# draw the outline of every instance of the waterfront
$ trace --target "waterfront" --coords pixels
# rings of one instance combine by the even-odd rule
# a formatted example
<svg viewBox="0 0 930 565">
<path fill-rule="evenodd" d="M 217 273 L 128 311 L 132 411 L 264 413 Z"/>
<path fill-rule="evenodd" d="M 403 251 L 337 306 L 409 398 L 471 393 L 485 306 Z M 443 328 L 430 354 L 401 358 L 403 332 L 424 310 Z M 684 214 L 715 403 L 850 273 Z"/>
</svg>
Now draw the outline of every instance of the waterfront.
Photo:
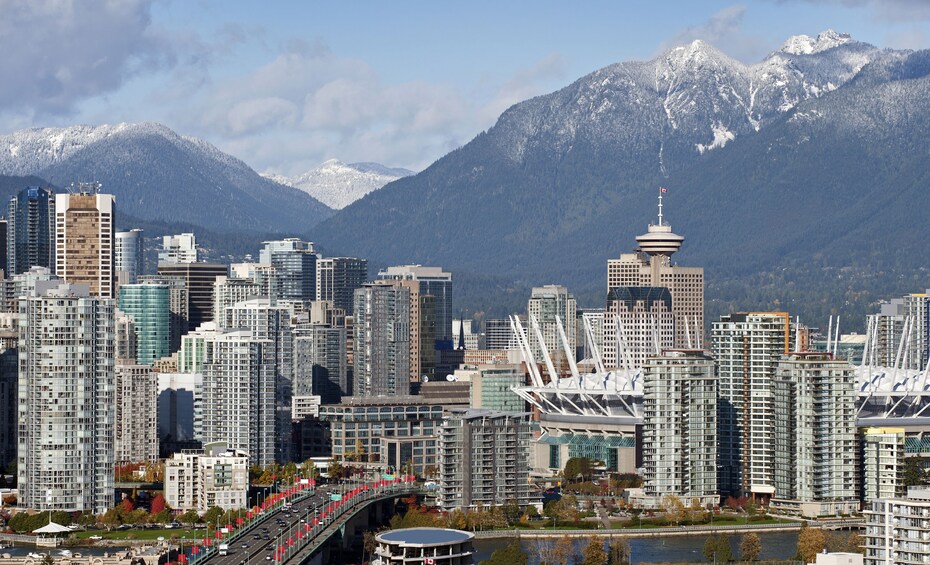
<svg viewBox="0 0 930 565">
<path fill-rule="evenodd" d="M 628 539 L 632 552 L 632 563 L 704 562 L 703 547 L 706 540 L 705 534 L 695 536 L 684 536 Z M 798 536 L 797 532 L 758 532 L 762 543 L 762 550 L 757 560 L 783 560 L 792 559 L 795 555 Z M 494 551 L 510 543 L 510 539 L 475 540 L 476 562 L 489 558 Z M 536 564 L 534 556 L 537 552 L 537 542 L 533 540 L 522 540 L 523 547 L 530 556 L 530 564 Z M 730 535 L 733 556 L 738 558 L 741 535 Z M 576 546 L 580 549 L 587 543 L 587 539 L 577 539 Z"/>
</svg>

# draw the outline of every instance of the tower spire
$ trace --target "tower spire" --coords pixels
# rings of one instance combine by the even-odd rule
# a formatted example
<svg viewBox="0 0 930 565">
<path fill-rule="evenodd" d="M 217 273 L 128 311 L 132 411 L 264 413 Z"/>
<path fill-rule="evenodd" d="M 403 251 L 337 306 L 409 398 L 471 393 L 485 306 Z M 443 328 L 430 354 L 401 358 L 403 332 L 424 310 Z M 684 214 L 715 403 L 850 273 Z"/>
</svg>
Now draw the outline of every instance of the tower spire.
<svg viewBox="0 0 930 565">
<path fill-rule="evenodd" d="M 658 196 L 658 225 L 661 226 L 663 225 L 663 217 L 662 206 L 663 208 L 662 199 L 662 193 L 660 188 L 660 192 Z"/>
</svg>

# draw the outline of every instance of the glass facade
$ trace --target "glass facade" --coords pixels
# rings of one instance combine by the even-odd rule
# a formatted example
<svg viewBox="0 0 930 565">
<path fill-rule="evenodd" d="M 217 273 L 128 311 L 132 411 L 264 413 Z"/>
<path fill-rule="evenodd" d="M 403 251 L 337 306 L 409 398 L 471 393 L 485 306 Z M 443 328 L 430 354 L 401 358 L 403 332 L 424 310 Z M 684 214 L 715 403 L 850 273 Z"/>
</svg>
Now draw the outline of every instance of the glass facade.
<svg viewBox="0 0 930 565">
<path fill-rule="evenodd" d="M 134 320 L 137 343 L 136 359 L 139 364 L 150 365 L 157 360 L 170 354 L 171 342 L 171 314 L 169 306 L 169 286 L 160 284 L 134 284 L 130 285 L 122 285 L 119 290 L 119 309 Z"/>
</svg>

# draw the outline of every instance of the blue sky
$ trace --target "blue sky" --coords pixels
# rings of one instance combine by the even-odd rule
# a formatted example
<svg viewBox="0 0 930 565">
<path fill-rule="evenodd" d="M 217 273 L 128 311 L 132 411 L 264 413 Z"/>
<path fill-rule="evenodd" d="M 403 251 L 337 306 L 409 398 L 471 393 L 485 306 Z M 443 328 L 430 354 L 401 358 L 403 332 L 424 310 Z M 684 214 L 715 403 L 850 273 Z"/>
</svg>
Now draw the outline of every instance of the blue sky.
<svg viewBox="0 0 930 565">
<path fill-rule="evenodd" d="M 759 60 L 793 34 L 815 35 L 828 27 L 881 47 L 930 49 L 930 0 L 613 1 L 439 2 L 414 1 L 366 2 L 155 0 L 0 0 L 0 133 L 21 128 L 157 120 L 185 135 L 202 137 L 260 170 L 296 175 L 332 157 L 349 162 L 366 160 L 419 169 L 493 125 L 497 116 L 512 103 L 559 88 L 596 69 L 622 60 L 653 58 L 670 47 L 699 38 L 712 43 L 731 56 L 749 63 Z"/>
</svg>

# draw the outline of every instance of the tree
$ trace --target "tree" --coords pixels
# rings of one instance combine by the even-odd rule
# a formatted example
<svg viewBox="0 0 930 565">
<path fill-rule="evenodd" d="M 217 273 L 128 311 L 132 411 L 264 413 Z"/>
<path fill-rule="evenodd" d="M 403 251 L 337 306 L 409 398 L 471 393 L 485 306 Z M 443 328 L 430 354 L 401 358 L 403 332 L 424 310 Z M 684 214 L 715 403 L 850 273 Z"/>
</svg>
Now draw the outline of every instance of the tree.
<svg viewBox="0 0 930 565">
<path fill-rule="evenodd" d="M 375 551 L 377 547 L 376 534 L 372 531 L 366 530 L 363 535 L 363 551 L 365 552 L 366 562 Z"/>
<path fill-rule="evenodd" d="M 819 528 L 811 528 L 805 523 L 802 527 L 798 536 L 797 555 L 807 563 L 813 562 L 817 554 L 822 552 L 826 547 L 826 536 L 823 530 Z"/>
<path fill-rule="evenodd" d="M 508 499 L 502 506 L 501 508 L 508 524 L 511 525 L 515 524 L 519 519 L 521 513 L 519 505 L 515 499 Z"/>
<path fill-rule="evenodd" d="M 41 562 L 42 565 L 54 565 L 55 562 L 53 557 L 52 557 L 50 553 L 46 553 L 43 558 Z"/>
<path fill-rule="evenodd" d="M 563 478 L 568 482 L 574 482 L 580 477 L 582 481 L 590 480 L 593 473 L 593 467 L 591 459 L 584 457 L 571 457 L 566 463 L 562 473 Z"/>
<path fill-rule="evenodd" d="M 166 509 L 166 504 L 164 496 L 162 494 L 158 494 L 152 499 L 150 508 L 150 512 L 152 515 L 156 515 L 160 513 Z"/>
<path fill-rule="evenodd" d="M 678 525 L 684 519 L 686 512 L 684 504 L 679 497 L 672 495 L 667 495 L 662 497 L 662 506 L 668 521 Z"/>
<path fill-rule="evenodd" d="M 127 513 L 134 511 L 134 504 L 131 498 L 127 496 L 127 497 L 123 498 L 121 502 L 122 512 Z"/>
<path fill-rule="evenodd" d="M 922 465 L 923 459 L 919 458 L 907 458 L 905 461 L 904 479 L 904 486 L 913 486 L 924 485 L 928 483 L 927 474 Z"/>
<path fill-rule="evenodd" d="M 355 445 L 355 460 L 360 462 L 365 460 L 365 456 L 366 452 L 364 445 L 361 439 L 357 439 Z"/>
<path fill-rule="evenodd" d="M 761 539 L 757 533 L 752 532 L 743 536 L 740 545 L 740 556 L 743 561 L 754 561 L 758 556 L 761 551 Z"/>
<path fill-rule="evenodd" d="M 574 541 L 569 536 L 563 536 L 557 540 L 553 549 L 553 556 L 555 563 L 566 564 L 574 560 L 576 553 Z"/>
<path fill-rule="evenodd" d="M 190 509 L 179 516 L 179 521 L 184 524 L 195 524 L 200 521 L 200 517 L 198 513 L 194 509 Z"/>
<path fill-rule="evenodd" d="M 214 506 L 207 510 L 201 517 L 201 521 L 207 524 L 213 524 L 224 514 L 224 510 L 220 507 Z"/>
<path fill-rule="evenodd" d="M 608 554 L 604 547 L 604 540 L 598 536 L 593 536 L 588 539 L 588 542 L 582 550 L 582 565 L 602 565 L 608 562 Z"/>
<path fill-rule="evenodd" d="M 490 558 L 482 563 L 488 565 L 527 565 L 528 561 L 528 555 L 523 549 L 518 540 L 514 540 L 506 546 L 493 552 Z"/>
<path fill-rule="evenodd" d="M 725 562 L 732 560 L 732 555 L 729 536 L 718 533 L 708 537 L 704 544 L 703 551 L 705 557 L 708 561 Z"/>
<path fill-rule="evenodd" d="M 629 543 L 625 540 L 612 540 L 609 545 L 608 565 L 624 565 L 629 563 L 629 561 L 631 550 Z"/>
<path fill-rule="evenodd" d="M 338 478 L 341 476 L 343 468 L 341 464 L 334 455 L 328 464 L 327 473 L 328 477 L 332 479 Z"/>
</svg>

